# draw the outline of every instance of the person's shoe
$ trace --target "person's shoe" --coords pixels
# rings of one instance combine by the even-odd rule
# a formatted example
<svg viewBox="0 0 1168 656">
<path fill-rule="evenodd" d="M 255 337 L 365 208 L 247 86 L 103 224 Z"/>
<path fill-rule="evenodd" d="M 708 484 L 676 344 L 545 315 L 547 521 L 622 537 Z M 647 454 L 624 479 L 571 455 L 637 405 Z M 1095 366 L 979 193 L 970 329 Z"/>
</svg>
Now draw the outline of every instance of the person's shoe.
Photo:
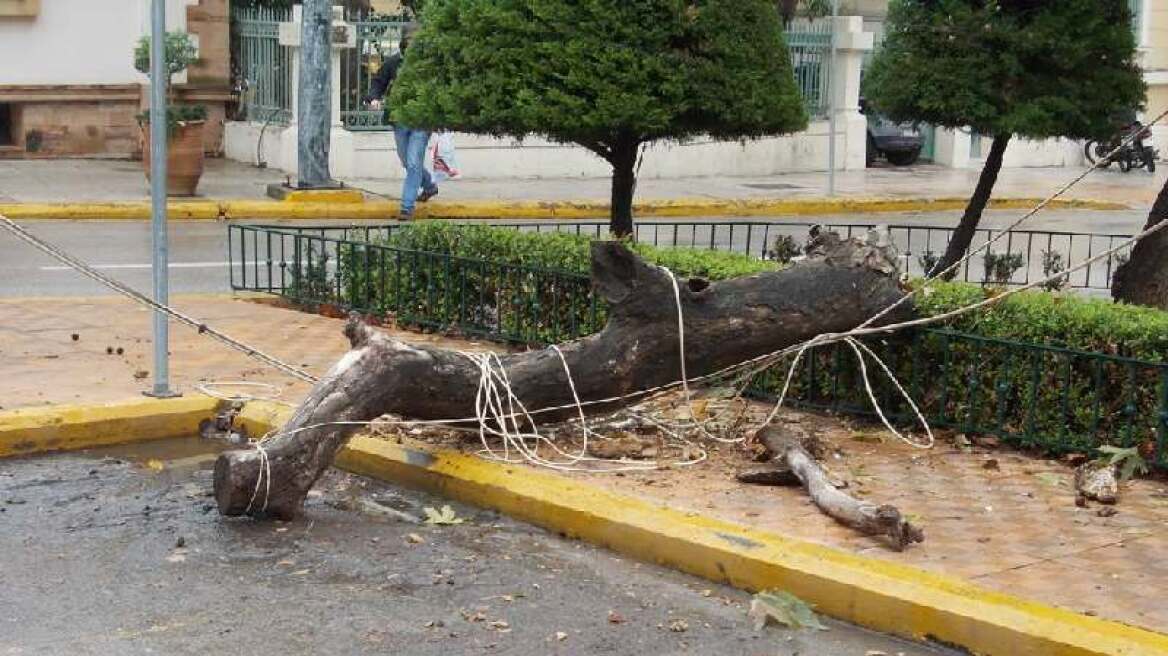
<svg viewBox="0 0 1168 656">
<path fill-rule="evenodd" d="M 412 211 L 402 211 L 399 213 L 398 220 L 401 222 L 409 222 L 414 219 L 414 215 Z"/>
<path fill-rule="evenodd" d="M 438 195 L 439 191 L 439 187 L 435 186 L 430 189 L 425 190 L 418 196 L 417 201 L 420 202 L 426 202 L 437 195 Z"/>
</svg>

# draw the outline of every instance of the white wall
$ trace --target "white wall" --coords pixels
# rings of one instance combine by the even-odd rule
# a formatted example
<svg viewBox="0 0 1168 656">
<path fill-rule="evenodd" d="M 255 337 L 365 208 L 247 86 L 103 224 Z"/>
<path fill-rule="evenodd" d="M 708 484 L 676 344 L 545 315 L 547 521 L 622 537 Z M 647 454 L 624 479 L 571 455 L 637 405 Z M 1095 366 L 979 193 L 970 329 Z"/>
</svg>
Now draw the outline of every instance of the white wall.
<svg viewBox="0 0 1168 656">
<path fill-rule="evenodd" d="M 49 0 L 42 2 L 39 15 L 31 19 L 0 19 L 0 85 L 56 85 L 127 84 L 145 82 L 145 78 L 133 68 L 132 53 L 138 39 L 149 28 L 149 0 Z M 167 0 L 168 30 L 185 29 L 185 6 L 197 4 L 198 0 Z"/>
<path fill-rule="evenodd" d="M 763 176 L 783 172 L 827 170 L 828 157 L 828 122 L 815 121 L 801 134 L 744 142 L 717 142 L 702 138 L 685 143 L 657 143 L 647 151 L 640 174 L 645 178 L 670 178 L 700 176 Z M 457 133 L 454 138 L 459 166 L 466 176 L 480 179 L 519 178 L 610 177 L 611 169 L 607 163 L 583 148 L 530 137 L 522 142 Z M 387 132 L 350 132 L 334 129 L 330 157 L 331 174 L 339 178 L 399 179 L 403 174 L 394 149 L 392 135 Z M 294 174 L 296 169 L 296 129 L 270 125 L 264 132 L 263 143 L 259 144 L 261 124 L 228 122 L 225 133 L 225 157 L 255 165 L 258 146 L 268 167 Z M 862 117 L 855 121 L 839 121 L 837 169 L 864 169 L 865 125 Z"/>
</svg>

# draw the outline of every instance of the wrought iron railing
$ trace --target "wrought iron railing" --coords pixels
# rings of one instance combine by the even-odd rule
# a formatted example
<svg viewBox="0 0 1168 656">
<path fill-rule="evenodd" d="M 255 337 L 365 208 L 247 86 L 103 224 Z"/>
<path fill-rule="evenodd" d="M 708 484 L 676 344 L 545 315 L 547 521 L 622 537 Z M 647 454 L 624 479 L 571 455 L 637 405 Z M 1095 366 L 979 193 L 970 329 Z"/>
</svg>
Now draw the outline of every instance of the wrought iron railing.
<svg viewBox="0 0 1168 656">
<path fill-rule="evenodd" d="M 1122 243 L 1129 235 L 1059 231 L 1015 231 L 1007 234 L 988 248 L 989 258 L 981 255 L 972 258 L 962 266 L 956 278 L 969 282 L 1008 286 L 1024 285 L 1073 267 Z M 859 224 L 762 221 L 703 221 L 641 220 L 635 225 L 634 234 L 637 241 L 663 247 L 694 247 L 741 253 L 765 259 L 776 259 L 804 241 L 813 225 L 836 231 L 846 237 L 860 236 L 876 224 Z M 914 277 L 922 276 L 947 245 L 952 232 L 950 228 L 908 225 L 888 225 L 888 231 L 902 258 L 902 269 Z M 382 241 L 401 224 L 368 224 L 344 226 L 258 226 L 272 231 L 302 233 L 363 241 Z M 1067 275 L 1065 285 L 1067 289 L 1109 291 L 1114 270 L 1127 259 L 1128 253 L 1122 252 Z M 541 232 L 562 232 L 599 237 L 608 235 L 608 223 L 603 221 L 514 221 L 493 224 L 518 230 Z M 978 248 L 999 235 L 1001 231 L 978 229 L 971 246 Z M 246 226 L 232 226 L 233 234 L 244 231 Z"/>
<path fill-rule="evenodd" d="M 239 99 L 240 119 L 283 125 L 290 123 L 293 105 L 293 71 L 292 50 L 279 44 L 279 24 L 290 19 L 290 10 L 263 8 L 246 9 L 237 8 L 232 11 L 231 34 L 232 62 L 234 83 Z"/>
<path fill-rule="evenodd" d="M 592 291 L 589 278 L 582 274 L 396 248 L 379 243 L 399 226 L 300 227 L 232 225 L 229 234 L 231 288 L 274 293 L 308 306 L 329 305 L 392 318 L 399 323 L 448 330 L 509 342 L 532 344 L 557 343 L 590 334 L 602 328 L 608 312 Z M 1087 451 L 1103 443 L 1136 446 L 1160 467 L 1168 467 L 1168 364 L 940 330 L 922 330 L 868 341 L 907 386 L 933 425 L 998 437 L 1021 446 L 1042 448 L 1050 452 Z M 828 345 L 808 354 L 796 379 L 793 398 L 803 406 L 857 414 L 872 413 L 850 348 Z M 871 365 L 873 383 L 883 408 L 906 424 L 914 417 L 892 385 Z M 776 392 L 786 371 L 781 365 L 752 380 L 751 391 L 769 397 Z M 655 228 L 680 245 L 685 223 L 655 224 Z M 599 234 L 601 223 L 553 224 L 585 234 Z M 512 224 L 518 229 L 547 229 L 548 224 Z"/>
</svg>

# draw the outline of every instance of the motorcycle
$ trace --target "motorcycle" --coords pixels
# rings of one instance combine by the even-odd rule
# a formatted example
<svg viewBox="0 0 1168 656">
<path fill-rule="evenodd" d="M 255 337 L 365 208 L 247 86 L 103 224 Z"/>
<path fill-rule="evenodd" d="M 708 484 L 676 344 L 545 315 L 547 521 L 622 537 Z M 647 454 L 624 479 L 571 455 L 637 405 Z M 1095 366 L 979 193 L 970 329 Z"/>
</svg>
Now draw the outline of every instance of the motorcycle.
<svg viewBox="0 0 1168 656">
<path fill-rule="evenodd" d="M 1137 122 L 1128 128 L 1116 134 L 1106 141 L 1088 140 L 1084 147 L 1084 156 L 1093 167 L 1108 168 L 1112 163 L 1116 163 L 1122 172 L 1127 172 L 1134 168 L 1146 168 L 1149 173 L 1154 173 L 1159 154 L 1151 142 L 1152 137 L 1150 129 Z"/>
</svg>

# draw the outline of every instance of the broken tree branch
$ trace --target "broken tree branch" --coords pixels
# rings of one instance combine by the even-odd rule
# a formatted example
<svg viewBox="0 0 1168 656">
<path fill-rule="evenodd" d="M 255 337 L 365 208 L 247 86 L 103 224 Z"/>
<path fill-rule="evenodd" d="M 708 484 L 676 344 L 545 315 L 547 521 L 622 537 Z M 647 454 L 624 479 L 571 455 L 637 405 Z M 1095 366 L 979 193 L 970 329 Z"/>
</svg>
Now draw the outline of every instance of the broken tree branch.
<svg viewBox="0 0 1168 656">
<path fill-rule="evenodd" d="M 773 461 L 782 464 L 797 477 L 814 503 L 826 514 L 841 523 L 868 535 L 887 537 L 896 551 L 901 551 L 912 543 L 925 541 L 923 531 L 909 522 L 896 507 L 889 505 L 875 505 L 858 500 L 838 489 L 833 485 L 824 469 L 808 451 L 800 440 L 781 427 L 771 425 L 759 430 L 758 438 L 774 455 Z"/>
<path fill-rule="evenodd" d="M 481 371 L 478 364 L 459 352 L 398 341 L 352 320 L 345 329 L 353 347 L 314 388 L 286 426 L 258 449 L 222 453 L 215 467 L 215 494 L 221 514 L 291 518 L 299 513 L 305 495 L 350 435 L 362 427 L 334 422 L 367 422 L 388 412 L 414 421 L 474 417 Z M 789 269 L 712 283 L 697 278 L 680 283 L 686 347 L 686 366 L 690 376 L 700 376 L 794 345 L 823 333 L 847 331 L 903 296 L 896 277 L 896 254 L 889 247 L 821 234 L 815 255 Z M 560 346 L 581 400 L 587 402 L 625 396 L 671 383 L 679 378 L 677 307 L 672 280 L 665 270 L 642 261 L 618 241 L 592 244 L 592 280 L 597 293 L 609 304 L 609 322 L 601 332 Z M 560 356 L 551 348 L 499 357 L 515 395 L 532 411 L 572 404 L 572 395 Z M 540 419 L 559 420 L 576 412 L 574 405 L 569 411 L 542 415 Z M 591 411 L 610 410 L 616 403 L 588 406 Z"/>
</svg>

